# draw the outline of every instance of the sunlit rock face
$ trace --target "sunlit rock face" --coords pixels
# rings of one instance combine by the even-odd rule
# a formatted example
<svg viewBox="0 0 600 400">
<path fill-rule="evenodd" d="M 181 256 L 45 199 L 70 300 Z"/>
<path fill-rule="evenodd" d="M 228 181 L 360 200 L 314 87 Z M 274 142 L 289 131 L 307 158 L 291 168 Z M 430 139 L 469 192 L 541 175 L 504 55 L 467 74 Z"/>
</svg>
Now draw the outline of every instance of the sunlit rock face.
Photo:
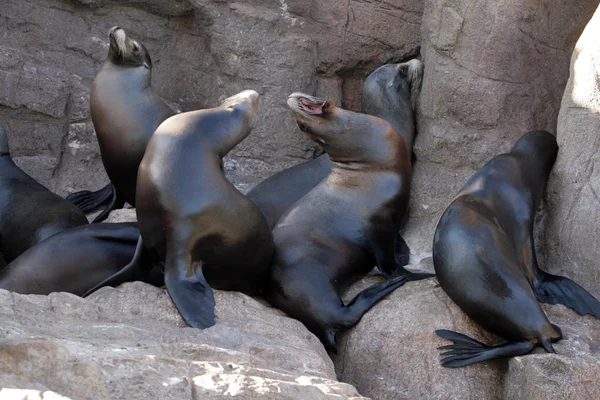
<svg viewBox="0 0 600 400">
<path fill-rule="evenodd" d="M 572 56 L 570 77 L 563 97 L 558 121 L 557 136 L 559 147 L 559 154 L 550 179 L 546 199 L 548 212 L 545 247 L 546 254 L 545 263 L 550 270 L 570 277 L 592 292 L 595 296 L 600 297 L 600 247 L 596 244 L 600 234 L 600 12 L 596 11 L 577 43 Z"/>
<path fill-rule="evenodd" d="M 72 399 L 216 399 L 234 395 L 246 399 L 317 399 L 362 398 L 352 386 L 337 381 L 332 362 L 319 341 L 299 322 L 241 293 L 216 291 L 216 325 L 204 330 L 189 328 L 183 321 L 164 290 L 138 282 L 123 285 L 116 289 L 105 287 L 86 299 L 65 293 L 54 293 L 48 296 L 22 295 L 0 290 L 0 318 L 2 325 L 0 336 L 0 387 L 39 391 L 38 395 L 50 399 L 49 390 Z"/>
<path fill-rule="evenodd" d="M 423 257 L 430 253 L 433 233 L 438 220 L 448 203 L 470 176 L 494 156 L 509 150 L 517 139 L 528 130 L 544 129 L 556 134 L 556 122 L 565 85 L 569 76 L 569 60 L 576 41 L 598 5 L 596 0 L 577 1 L 577 6 L 560 0 L 540 1 L 519 0 L 479 1 L 475 7 L 470 1 L 440 0 L 425 0 L 422 27 L 422 55 L 425 69 L 418 111 L 418 133 L 414 150 L 416 158 L 409 214 L 406 231 L 408 243 L 415 256 Z"/>
</svg>

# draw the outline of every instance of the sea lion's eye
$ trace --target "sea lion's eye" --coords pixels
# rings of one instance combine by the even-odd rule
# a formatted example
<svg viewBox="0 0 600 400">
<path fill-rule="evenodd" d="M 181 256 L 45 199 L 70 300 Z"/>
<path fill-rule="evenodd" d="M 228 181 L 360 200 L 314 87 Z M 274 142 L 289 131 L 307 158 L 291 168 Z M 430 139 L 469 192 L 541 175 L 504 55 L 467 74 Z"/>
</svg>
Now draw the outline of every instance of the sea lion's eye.
<svg viewBox="0 0 600 400">
<path fill-rule="evenodd" d="M 139 51 L 139 47 L 136 42 L 132 42 L 134 52 L 138 52 Z"/>
</svg>

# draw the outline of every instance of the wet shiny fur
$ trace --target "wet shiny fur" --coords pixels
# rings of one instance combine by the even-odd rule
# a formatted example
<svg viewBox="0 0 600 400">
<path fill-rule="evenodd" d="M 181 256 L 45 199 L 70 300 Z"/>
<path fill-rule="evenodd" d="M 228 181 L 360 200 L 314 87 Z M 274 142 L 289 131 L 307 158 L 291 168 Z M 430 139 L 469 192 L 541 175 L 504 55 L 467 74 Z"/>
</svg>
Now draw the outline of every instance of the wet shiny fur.
<svg viewBox="0 0 600 400">
<path fill-rule="evenodd" d="M 152 61 L 148 52 L 142 43 L 130 38 L 121 27 L 112 27 L 109 32 L 109 55 L 93 81 L 90 100 L 91 114 L 99 145 L 104 166 L 111 183 L 97 192 L 82 191 L 69 195 L 68 199 L 86 212 L 91 211 L 108 201 L 108 206 L 93 222 L 99 222 L 107 218 L 111 210 L 122 208 L 125 202 L 135 206 L 137 173 L 147 145 L 153 133 L 162 122 L 174 114 L 171 109 L 151 88 Z"/>
<path fill-rule="evenodd" d="M 299 126 L 310 138 L 322 144 L 332 161 L 332 169 L 326 178 L 285 213 L 274 228 L 275 252 L 268 285 L 267 298 L 271 303 L 305 324 L 330 350 L 335 351 L 337 331 L 349 328 L 358 322 L 364 313 L 387 294 L 407 281 L 406 272 L 396 261 L 394 250 L 395 238 L 408 205 L 412 172 L 406 145 L 403 139 L 388 122 L 378 117 L 347 111 L 337 107 L 330 101 L 299 93 L 291 94 L 288 101 Z M 371 270 L 375 263 L 383 273 L 393 277 L 361 292 L 348 305 L 341 302 L 340 293 L 345 287 Z"/>
<path fill-rule="evenodd" d="M 13 161 L 10 155 L 8 137 L 4 128 L 0 124 L 0 250 L 6 262 L 10 263 L 28 249 L 57 233 L 76 226 L 89 224 L 86 217 L 78 208 L 59 196 L 53 193 L 19 168 Z"/>
<path fill-rule="evenodd" d="M 362 89 L 362 112 L 368 114 L 382 118 L 389 122 L 403 138 L 407 146 L 407 152 L 411 154 L 415 131 L 414 109 L 411 105 L 411 89 L 418 89 L 423 66 L 421 61 L 415 59 L 405 63 L 384 65 L 377 69 L 367 77 Z M 280 217 L 297 201 L 320 183 L 329 173 L 331 169 L 331 161 L 327 153 L 316 158 L 282 171 L 272 176 L 255 186 L 247 195 L 262 211 L 271 227 L 275 226 Z M 398 249 L 398 257 L 408 262 L 408 247 L 403 243 Z"/>
<path fill-rule="evenodd" d="M 265 280 L 273 252 L 272 233 L 261 211 L 226 179 L 222 170 L 222 158 L 249 134 L 257 122 L 259 95 L 254 91 L 244 91 L 228 99 L 219 107 L 179 114 L 170 118 L 160 125 L 150 141 L 139 171 L 137 189 L 137 215 L 144 246 L 165 262 L 165 282 L 169 295 L 186 322 L 192 327 L 205 328 L 214 325 L 214 298 L 212 288 L 241 291 L 250 294 L 258 294 Z"/>
<path fill-rule="evenodd" d="M 561 330 L 548 320 L 538 302 L 561 303 L 573 308 L 581 314 L 588 313 L 600 317 L 600 303 L 582 288 L 567 278 L 551 275 L 540 269 L 537 263 L 533 235 L 534 216 L 543 196 L 548 178 L 556 157 L 558 149 L 554 136 L 544 131 L 532 131 L 523 135 L 508 153 L 496 156 L 470 178 L 445 211 L 436 228 L 433 245 L 433 259 L 437 277 L 441 286 L 453 301 L 472 319 L 486 329 L 509 342 L 498 346 L 487 346 L 461 334 L 446 330 L 437 331 L 438 335 L 455 343 L 440 348 L 444 350 L 442 364 L 446 367 L 459 367 L 495 358 L 528 354 L 537 345 L 544 347 L 548 352 L 554 352 L 551 343 L 561 339 Z"/>
</svg>

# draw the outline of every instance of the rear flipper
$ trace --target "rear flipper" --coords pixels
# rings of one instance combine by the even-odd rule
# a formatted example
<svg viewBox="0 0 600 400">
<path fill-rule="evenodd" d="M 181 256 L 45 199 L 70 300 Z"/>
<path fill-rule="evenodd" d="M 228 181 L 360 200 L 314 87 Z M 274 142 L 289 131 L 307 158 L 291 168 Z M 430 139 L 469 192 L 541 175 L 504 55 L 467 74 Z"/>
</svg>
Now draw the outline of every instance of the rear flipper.
<svg viewBox="0 0 600 400">
<path fill-rule="evenodd" d="M 495 346 L 488 346 L 469 337 L 453 331 L 447 330 L 436 330 L 435 333 L 442 338 L 456 343 L 452 345 L 441 346 L 437 349 L 442 350 L 449 350 L 440 354 L 444 357 L 441 361 L 442 367 L 452 368 L 456 368 L 465 366 L 476 363 L 503 357 L 511 357 L 528 354 L 534 349 L 535 343 L 528 341 L 510 342 Z M 551 352 L 555 352 L 550 345 Z"/>
<path fill-rule="evenodd" d="M 111 211 L 123 208 L 125 201 L 117 192 L 113 186 L 112 193 L 112 199 L 108 206 L 91 222 L 96 223 L 104 221 L 109 215 Z"/>
<path fill-rule="evenodd" d="M 136 273 L 140 268 L 140 262 L 143 249 L 143 241 L 141 236 L 139 236 L 134 255 L 130 263 L 125 266 L 119 271 L 87 291 L 82 297 L 86 297 L 104 286 L 110 286 L 115 287 L 123 283 L 132 281 L 136 278 Z"/>
<path fill-rule="evenodd" d="M 600 319 L 600 302 L 588 292 L 576 283 L 568 278 L 547 273 L 540 270 L 539 278 L 534 285 L 534 291 L 539 302 L 553 304 L 562 304 L 573 309 L 581 315 L 590 314 Z"/>
<path fill-rule="evenodd" d="M 109 182 L 109 184 L 97 191 L 92 192 L 87 190 L 71 193 L 66 198 L 67 200 L 78 207 L 83 213 L 88 213 L 101 206 L 109 202 L 113 196 L 113 186 Z"/>
<path fill-rule="evenodd" d="M 327 349 L 337 355 L 336 334 L 338 329 L 349 329 L 358 323 L 364 314 L 368 311 L 377 303 L 390 293 L 405 284 L 408 279 L 404 276 L 398 276 L 375 284 L 367 288 L 355 296 L 346 306 L 342 306 L 342 312 L 335 324 L 335 328 L 327 329 L 320 337 Z"/>
<path fill-rule="evenodd" d="M 168 292 L 174 304 L 185 321 L 189 326 L 202 329 L 210 327 L 215 324 L 215 318 L 214 309 L 215 305 L 214 294 L 210 286 L 206 281 L 202 271 L 202 266 L 197 266 L 190 275 L 188 263 L 183 260 L 177 260 L 173 263 L 167 262 L 165 270 L 165 284 Z"/>
</svg>

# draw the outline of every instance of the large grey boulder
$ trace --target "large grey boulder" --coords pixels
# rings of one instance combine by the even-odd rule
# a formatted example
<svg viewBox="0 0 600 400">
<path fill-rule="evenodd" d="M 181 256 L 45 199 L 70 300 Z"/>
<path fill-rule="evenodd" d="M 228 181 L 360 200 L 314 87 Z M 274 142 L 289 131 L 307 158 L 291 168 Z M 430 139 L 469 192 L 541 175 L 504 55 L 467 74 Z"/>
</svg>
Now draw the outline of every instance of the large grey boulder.
<svg viewBox="0 0 600 400">
<path fill-rule="evenodd" d="M 582 317 L 563 305 L 543 306 L 551 322 L 562 328 L 564 338 L 554 345 L 558 354 L 547 354 L 541 349 L 535 349 L 535 354 L 507 359 L 495 360 L 455 369 L 441 367 L 438 346 L 450 344 L 433 333 L 437 329 L 448 329 L 460 332 L 488 344 L 497 344 L 505 341 L 487 332 L 471 321 L 452 301 L 439 286 L 435 278 L 407 283 L 380 302 L 363 317 L 357 326 L 343 335 L 335 362 L 339 379 L 355 386 L 362 394 L 379 400 L 426 399 L 487 399 L 524 400 L 597 398 L 600 391 L 600 319 L 589 316 Z M 349 295 L 381 278 L 369 277 L 355 286 Z"/>
<path fill-rule="evenodd" d="M 568 276 L 592 292 L 595 296 L 600 297 L 600 248 L 597 244 L 600 233 L 600 169 L 595 167 L 600 160 L 600 11 L 596 11 L 576 45 L 571 61 L 571 73 L 563 97 L 558 121 L 557 136 L 559 147 L 558 157 L 550 179 L 546 198 L 548 211 L 545 248 L 547 255 L 545 259 L 550 271 Z"/>
<path fill-rule="evenodd" d="M 418 133 L 414 149 L 417 159 L 415 167 L 406 236 L 409 245 L 415 256 L 421 257 L 430 255 L 433 232 L 441 214 L 452 198 L 464 184 L 468 177 L 494 156 L 510 149 L 518 137 L 530 129 L 546 129 L 554 134 L 562 94 L 568 77 L 569 58 L 576 41 L 598 4 L 597 0 L 585 0 L 574 3 L 555 0 L 536 2 L 525 0 L 480 0 L 475 7 L 471 1 L 457 0 L 426 0 L 423 17 L 421 52 L 425 68 L 418 110 Z"/>
<path fill-rule="evenodd" d="M 113 288 L 104 288 L 85 299 L 67 293 L 54 293 L 48 296 L 22 295 L 0 290 L 0 318 L 3 322 L 0 332 L 0 387 L 55 392 L 72 399 L 217 399 L 235 396 L 246 399 L 357 399 L 362 398 L 352 386 L 337 381 L 332 363 L 320 342 L 297 321 L 242 294 L 216 291 L 217 325 L 205 330 L 189 328 L 182 320 L 165 291 L 136 281 Z"/>
<path fill-rule="evenodd" d="M 435 279 L 431 278 L 423 281 L 411 282 L 396 290 L 379 303 L 363 317 L 357 326 L 343 335 L 335 362 L 340 380 L 350 383 L 365 395 L 379 400 L 424 399 L 462 399 L 467 400 L 484 399 L 488 400 L 501 399 L 499 391 L 507 364 L 500 362 L 491 362 L 468 368 L 448 369 L 441 367 L 437 347 L 448 343 L 434 334 L 435 329 L 451 329 L 479 338 L 489 343 L 493 337 L 469 321 L 465 314 L 446 296 Z M 362 281 L 359 286 L 363 287 L 381 278 L 371 277 Z"/>
</svg>

